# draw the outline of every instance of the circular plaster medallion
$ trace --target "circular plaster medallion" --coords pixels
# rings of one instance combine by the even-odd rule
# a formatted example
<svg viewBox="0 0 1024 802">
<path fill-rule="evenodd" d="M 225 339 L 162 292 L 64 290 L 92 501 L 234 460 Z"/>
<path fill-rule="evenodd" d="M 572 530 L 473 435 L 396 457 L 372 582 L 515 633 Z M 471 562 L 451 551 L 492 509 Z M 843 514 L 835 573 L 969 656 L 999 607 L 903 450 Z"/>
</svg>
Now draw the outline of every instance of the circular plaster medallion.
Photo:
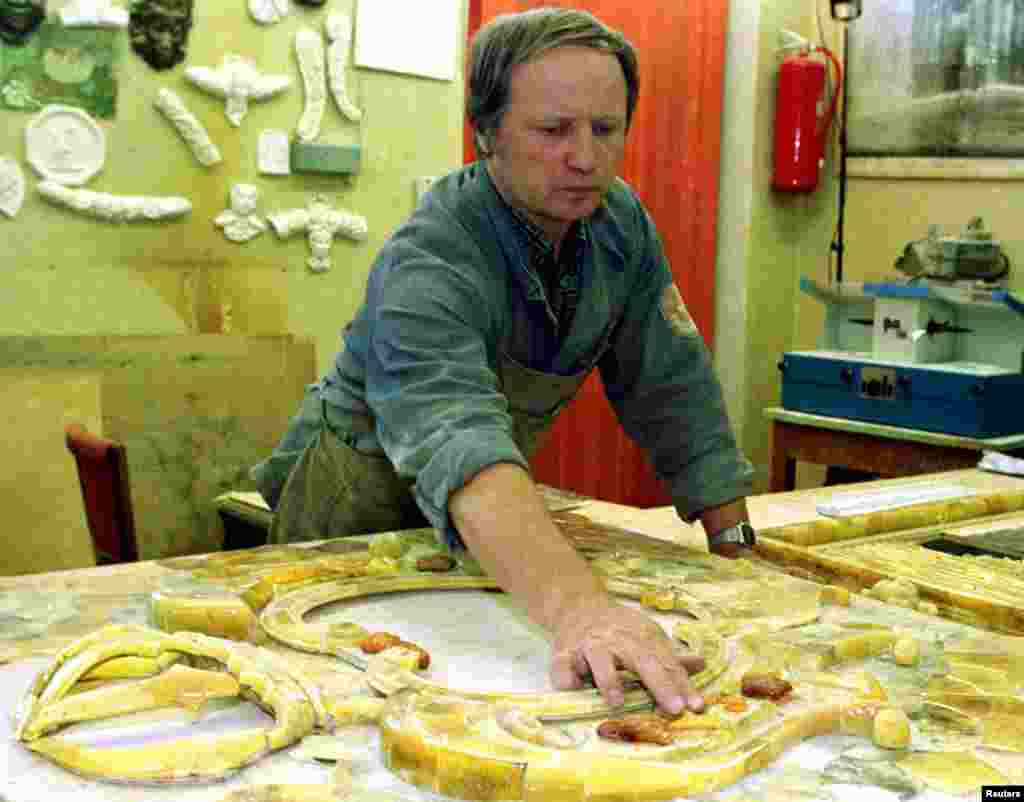
<svg viewBox="0 0 1024 802">
<path fill-rule="evenodd" d="M 77 186 L 85 183 L 99 172 L 105 162 L 106 148 L 105 134 L 98 124 L 83 110 L 63 105 L 49 105 L 30 120 L 25 129 L 26 156 L 30 164 L 43 179 L 66 185 Z"/>
</svg>

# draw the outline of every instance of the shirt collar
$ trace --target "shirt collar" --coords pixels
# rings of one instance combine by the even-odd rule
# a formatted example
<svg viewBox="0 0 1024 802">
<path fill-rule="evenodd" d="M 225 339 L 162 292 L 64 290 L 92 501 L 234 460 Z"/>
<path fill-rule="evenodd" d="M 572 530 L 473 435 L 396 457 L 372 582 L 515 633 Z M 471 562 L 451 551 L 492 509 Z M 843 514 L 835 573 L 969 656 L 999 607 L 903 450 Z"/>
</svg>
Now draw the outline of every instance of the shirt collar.
<svg viewBox="0 0 1024 802">
<path fill-rule="evenodd" d="M 527 217 L 525 213 L 507 202 L 498 189 L 484 164 L 483 172 L 502 206 L 508 211 L 522 240 L 526 243 L 533 258 L 554 259 L 554 245 L 543 230 Z M 562 259 L 576 251 L 586 240 L 587 223 L 582 219 L 573 223 L 566 235 L 560 255 Z"/>
</svg>

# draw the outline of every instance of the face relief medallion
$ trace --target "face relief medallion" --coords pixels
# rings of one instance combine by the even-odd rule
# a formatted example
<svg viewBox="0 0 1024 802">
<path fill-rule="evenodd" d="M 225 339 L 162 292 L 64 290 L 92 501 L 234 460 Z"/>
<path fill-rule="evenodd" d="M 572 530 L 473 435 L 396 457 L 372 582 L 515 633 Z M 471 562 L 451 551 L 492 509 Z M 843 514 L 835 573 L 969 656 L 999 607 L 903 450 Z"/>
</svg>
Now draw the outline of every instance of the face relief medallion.
<svg viewBox="0 0 1024 802">
<path fill-rule="evenodd" d="M 29 121 L 25 131 L 26 155 L 30 164 L 43 179 L 70 186 L 82 185 L 98 173 L 105 162 L 105 134 L 98 124 L 85 112 L 77 108 L 51 104 Z"/>
</svg>

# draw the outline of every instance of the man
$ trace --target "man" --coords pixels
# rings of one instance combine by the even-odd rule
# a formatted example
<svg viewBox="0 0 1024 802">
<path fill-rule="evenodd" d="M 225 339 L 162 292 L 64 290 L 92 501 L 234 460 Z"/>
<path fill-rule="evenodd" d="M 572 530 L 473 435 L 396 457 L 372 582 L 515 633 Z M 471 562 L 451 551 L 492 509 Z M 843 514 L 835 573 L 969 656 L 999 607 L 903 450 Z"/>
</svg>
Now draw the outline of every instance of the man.
<svg viewBox="0 0 1024 802">
<path fill-rule="evenodd" d="M 617 603 L 553 523 L 529 476 L 527 458 L 538 438 L 596 365 L 625 430 L 647 449 L 660 475 L 669 482 L 679 514 L 727 540 L 751 540 L 744 499 L 750 489 L 752 468 L 736 447 L 707 353 L 674 285 L 653 224 L 633 192 L 616 177 L 637 96 L 637 61 L 629 42 L 583 11 L 547 9 L 500 17 L 480 31 L 472 44 L 467 112 L 483 159 L 436 182 L 407 223 L 384 246 L 371 271 L 364 305 L 345 333 L 346 347 L 327 376 L 311 388 L 302 410 L 272 457 L 254 470 L 262 491 L 276 511 L 270 540 L 281 542 L 432 524 L 452 547 L 468 547 L 484 568 L 554 636 L 552 679 L 556 688 L 572 690 L 591 677 L 612 706 L 624 698 L 617 668 L 634 670 L 668 714 L 704 706 L 686 676 L 703 665 L 700 657 L 679 655 L 659 625 L 640 611 Z M 713 549 L 732 553 L 744 544 L 712 541 Z"/>
</svg>

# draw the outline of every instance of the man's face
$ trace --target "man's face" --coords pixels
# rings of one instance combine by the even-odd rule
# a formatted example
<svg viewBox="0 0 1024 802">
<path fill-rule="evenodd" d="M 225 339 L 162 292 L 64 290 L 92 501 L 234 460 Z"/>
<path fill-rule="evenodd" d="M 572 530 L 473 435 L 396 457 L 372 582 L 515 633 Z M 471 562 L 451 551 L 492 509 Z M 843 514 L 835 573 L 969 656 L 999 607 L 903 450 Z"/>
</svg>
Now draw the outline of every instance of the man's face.
<svg viewBox="0 0 1024 802">
<path fill-rule="evenodd" d="M 623 156 L 626 130 L 627 88 L 622 68 L 614 55 L 576 45 L 553 49 L 530 62 L 516 66 L 511 75 L 509 104 L 501 123 L 492 138 L 488 169 L 505 200 L 520 209 L 557 244 L 574 221 L 587 217 L 597 209 L 615 177 Z"/>
</svg>

